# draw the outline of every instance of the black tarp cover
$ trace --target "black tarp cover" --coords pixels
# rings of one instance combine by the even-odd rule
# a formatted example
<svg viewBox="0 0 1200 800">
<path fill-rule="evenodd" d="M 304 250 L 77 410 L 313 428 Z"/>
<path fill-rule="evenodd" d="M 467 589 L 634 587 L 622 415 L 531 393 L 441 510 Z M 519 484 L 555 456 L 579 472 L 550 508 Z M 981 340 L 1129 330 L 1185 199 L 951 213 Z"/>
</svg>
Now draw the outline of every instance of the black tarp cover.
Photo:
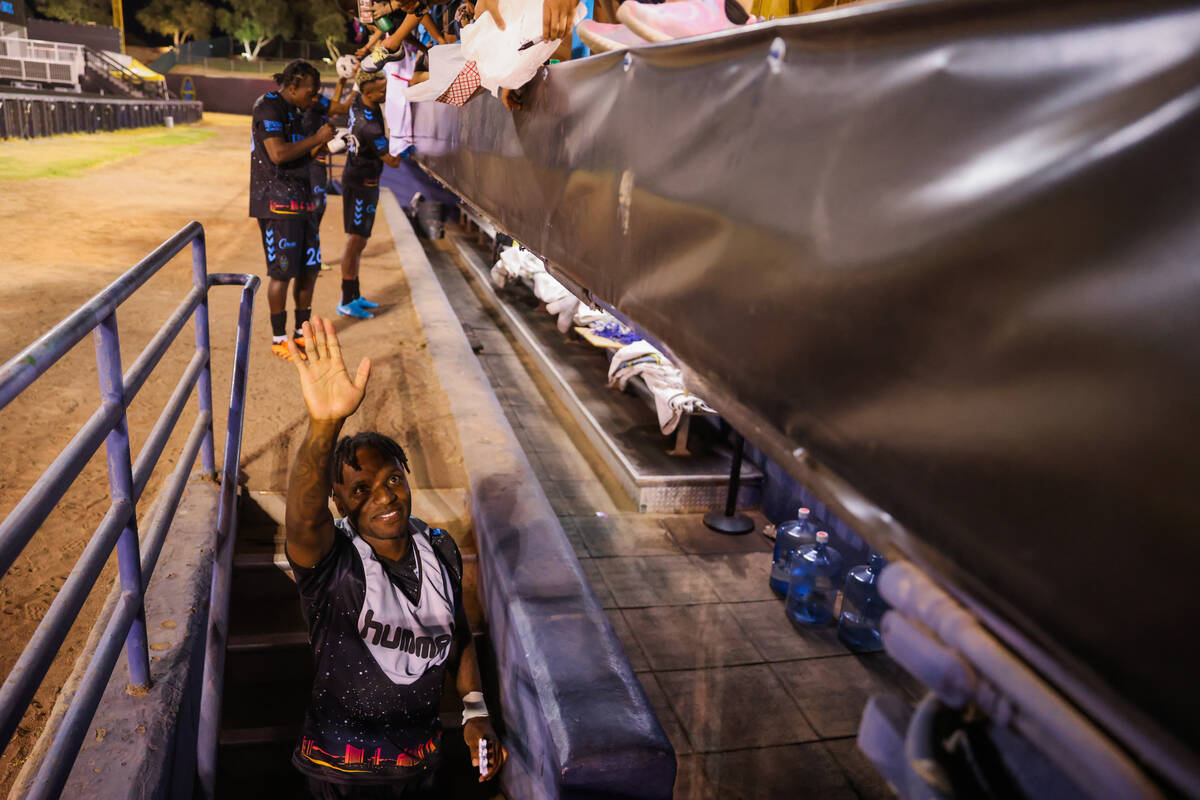
<svg viewBox="0 0 1200 800">
<path fill-rule="evenodd" d="M 1200 560 L 1200 6 L 1181 2 L 1004 2 L 935 0 L 864 4 L 681 43 L 600 56 L 547 69 L 525 90 L 525 109 L 512 115 L 487 96 L 458 110 L 430 102 L 416 107 L 417 140 L 424 166 L 570 279 L 613 306 L 670 349 L 700 393 L 785 468 L 822 491 L 881 548 L 897 546 L 939 574 L 1076 701 L 1186 791 L 1200 793 L 1194 749 L 1200 738 L 1200 590 L 1193 572 Z"/>
</svg>

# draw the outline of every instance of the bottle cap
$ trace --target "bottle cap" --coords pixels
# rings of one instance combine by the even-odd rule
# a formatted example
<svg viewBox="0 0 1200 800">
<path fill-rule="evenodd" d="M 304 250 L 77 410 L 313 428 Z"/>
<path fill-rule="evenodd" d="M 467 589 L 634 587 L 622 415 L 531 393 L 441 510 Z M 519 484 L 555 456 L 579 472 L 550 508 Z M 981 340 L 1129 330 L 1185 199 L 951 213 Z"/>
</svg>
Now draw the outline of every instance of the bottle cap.
<svg viewBox="0 0 1200 800">
<path fill-rule="evenodd" d="M 829 534 L 825 531 L 818 531 L 816 534 L 816 541 L 821 544 L 826 544 L 829 538 Z"/>
<path fill-rule="evenodd" d="M 801 507 L 798 511 L 798 519 L 803 520 L 807 518 L 811 513 L 810 509 L 805 507 Z"/>
</svg>

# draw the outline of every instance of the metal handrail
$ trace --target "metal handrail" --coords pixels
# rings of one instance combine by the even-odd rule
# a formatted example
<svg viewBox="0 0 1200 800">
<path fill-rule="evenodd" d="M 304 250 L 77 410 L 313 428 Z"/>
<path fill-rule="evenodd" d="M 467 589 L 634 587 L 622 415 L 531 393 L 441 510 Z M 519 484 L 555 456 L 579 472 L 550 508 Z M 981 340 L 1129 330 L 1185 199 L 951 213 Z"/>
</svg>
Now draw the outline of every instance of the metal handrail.
<svg viewBox="0 0 1200 800">
<path fill-rule="evenodd" d="M 242 288 L 221 482 L 217 550 L 231 549 L 236 530 L 235 505 L 253 301 L 260 279 L 249 274 L 207 274 L 204 228 L 193 221 L 131 269 L 0 368 L 0 410 L 90 333 L 95 337 L 102 404 L 0 525 L 0 576 L 7 571 L 91 457 L 105 442 L 112 503 L 0 690 L 0 752 L 7 745 L 114 548 L 117 552 L 121 593 L 93 656 L 59 726 L 52 732 L 49 749 L 29 788 L 28 798 L 55 798 L 60 794 L 124 644 L 133 688 L 149 689 L 150 680 L 144 604 L 144 595 L 198 454 L 203 474 L 215 476 L 208 294 L 210 286 L 240 284 Z M 118 307 L 177 254 L 190 244 L 194 286 L 129 369 L 122 372 L 116 312 Z M 195 352 L 134 462 L 131 455 L 126 409 L 190 317 L 195 323 Z M 168 479 L 140 543 L 136 509 L 151 474 L 193 391 L 197 395 L 198 412 L 177 464 Z M 228 581 L 219 558 L 214 570 L 210 627 L 227 629 Z M 201 708 L 218 704 L 206 683 Z"/>
</svg>

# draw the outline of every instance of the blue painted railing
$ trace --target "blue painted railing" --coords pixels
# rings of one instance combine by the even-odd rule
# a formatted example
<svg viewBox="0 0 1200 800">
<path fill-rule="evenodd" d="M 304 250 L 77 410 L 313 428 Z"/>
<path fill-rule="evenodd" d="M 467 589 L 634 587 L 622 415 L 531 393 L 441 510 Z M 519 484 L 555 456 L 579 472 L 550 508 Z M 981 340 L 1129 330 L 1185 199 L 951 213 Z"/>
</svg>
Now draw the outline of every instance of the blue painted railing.
<svg viewBox="0 0 1200 800">
<path fill-rule="evenodd" d="M 208 647 L 224 647 L 223 632 L 227 627 L 229 566 L 219 559 L 236 535 L 236 497 L 253 298 L 260 279 L 249 274 L 207 274 L 204 228 L 193 221 L 0 369 L 0 410 L 6 406 L 89 333 L 94 334 L 102 402 L 95 412 L 0 525 L 0 576 L 6 573 L 101 444 L 105 444 L 112 503 L 0 690 L 0 753 L 6 747 L 115 546 L 117 552 L 121 592 L 103 635 L 29 788 L 29 800 L 59 797 L 124 644 L 132 688 L 149 689 L 150 679 L 143 597 L 198 453 L 203 474 L 215 476 L 208 294 L 213 285 L 242 285 L 223 463 Z M 190 243 L 194 286 L 126 372 L 122 371 L 116 312 L 120 305 Z M 190 317 L 194 320 L 195 352 L 134 462 L 125 411 Z M 161 491 L 158 511 L 139 538 L 136 506 L 193 390 L 197 396 L 198 412 L 177 464 Z M 206 679 L 201 707 L 219 706 L 219 680 L 215 697 Z"/>
</svg>

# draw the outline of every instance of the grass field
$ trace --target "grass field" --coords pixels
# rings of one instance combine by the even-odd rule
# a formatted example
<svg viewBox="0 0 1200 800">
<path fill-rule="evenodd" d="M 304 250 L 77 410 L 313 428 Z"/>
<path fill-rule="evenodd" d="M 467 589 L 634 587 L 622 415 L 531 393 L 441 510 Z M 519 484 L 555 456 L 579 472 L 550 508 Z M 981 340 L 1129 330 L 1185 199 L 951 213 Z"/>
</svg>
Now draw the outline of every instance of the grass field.
<svg viewBox="0 0 1200 800">
<path fill-rule="evenodd" d="M 216 136 L 215 130 L 190 127 L 170 129 L 156 127 L 91 134 L 83 133 L 0 143 L 0 180 L 25 180 L 43 178 L 79 177 L 86 170 L 143 153 L 148 149 L 198 143 Z"/>
</svg>

